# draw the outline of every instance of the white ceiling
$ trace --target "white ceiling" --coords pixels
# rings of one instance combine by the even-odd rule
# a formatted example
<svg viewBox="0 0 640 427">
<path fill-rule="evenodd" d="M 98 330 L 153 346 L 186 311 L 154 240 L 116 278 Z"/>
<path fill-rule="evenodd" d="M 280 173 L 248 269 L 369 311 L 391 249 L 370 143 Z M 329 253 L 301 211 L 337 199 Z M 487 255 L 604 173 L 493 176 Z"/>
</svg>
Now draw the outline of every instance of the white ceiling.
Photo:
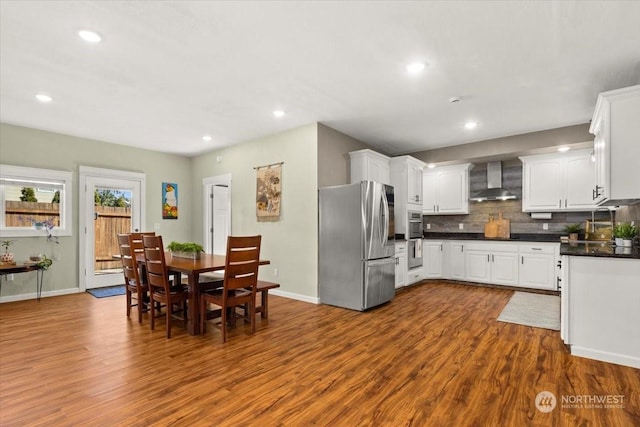
<svg viewBox="0 0 640 427">
<path fill-rule="evenodd" d="M 589 122 L 599 92 L 640 83 L 640 2 L 578 1 L 337 2 L 93 1 L 0 1 L 0 121 L 82 137 L 189 156 L 318 121 L 394 155 Z M 425 60 L 431 65 L 419 76 L 408 76 L 404 68 L 408 61 Z M 102 44 L 90 45 L 76 36 L 84 27 L 102 34 Z M 51 95 L 54 101 L 44 105 L 33 98 L 40 91 Z M 480 123 L 472 132 L 462 126 L 472 118 Z M 286 117 L 275 119 L 271 113 L 275 108 L 287 111 Z M 449 104 L 449 97 L 460 97 L 461 103 Z M 212 142 L 201 141 L 204 133 L 213 136 Z"/>
</svg>

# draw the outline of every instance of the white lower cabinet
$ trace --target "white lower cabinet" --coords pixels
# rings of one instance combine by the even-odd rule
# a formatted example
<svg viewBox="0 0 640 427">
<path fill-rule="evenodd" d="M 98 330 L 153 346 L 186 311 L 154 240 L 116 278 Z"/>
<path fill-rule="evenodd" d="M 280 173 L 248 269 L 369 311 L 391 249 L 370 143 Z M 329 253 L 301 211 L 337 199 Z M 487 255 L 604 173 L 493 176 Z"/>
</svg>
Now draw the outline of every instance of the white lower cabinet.
<svg viewBox="0 0 640 427">
<path fill-rule="evenodd" d="M 558 244 L 533 244 L 519 247 L 519 273 L 520 281 L 519 285 L 523 287 L 541 289 L 556 290 L 557 286 L 557 282 L 556 263 L 559 255 L 557 251 Z"/>
<path fill-rule="evenodd" d="M 399 243 L 395 243 L 395 287 L 396 289 L 407 285 L 407 271 L 408 267 L 407 262 L 407 242 L 401 242 Z"/>
<path fill-rule="evenodd" d="M 425 278 L 443 278 L 455 280 L 549 290 L 557 290 L 556 273 L 556 264 L 559 258 L 559 243 L 544 243 L 500 241 L 445 241 L 424 239 L 424 270 Z"/>
<path fill-rule="evenodd" d="M 455 280 L 465 280 L 465 275 L 465 242 L 453 241 L 444 247 L 449 249 L 445 252 L 448 262 L 448 266 L 447 270 L 448 274 L 448 278 Z"/>
<path fill-rule="evenodd" d="M 487 283 L 506 285 L 518 285 L 518 246 L 514 244 L 479 243 L 468 243 L 465 259 L 466 267 L 465 280 Z"/>
<path fill-rule="evenodd" d="M 444 241 L 427 240 L 423 240 L 423 275 L 424 279 L 435 279 L 443 277 Z"/>
</svg>

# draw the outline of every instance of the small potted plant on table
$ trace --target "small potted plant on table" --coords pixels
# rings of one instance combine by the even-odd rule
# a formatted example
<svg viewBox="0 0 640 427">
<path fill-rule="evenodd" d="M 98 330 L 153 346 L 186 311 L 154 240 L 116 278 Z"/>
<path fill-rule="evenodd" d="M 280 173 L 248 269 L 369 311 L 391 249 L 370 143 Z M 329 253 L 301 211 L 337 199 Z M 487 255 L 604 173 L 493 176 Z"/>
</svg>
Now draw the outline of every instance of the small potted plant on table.
<svg viewBox="0 0 640 427">
<path fill-rule="evenodd" d="M 572 241 L 577 241 L 578 239 L 578 233 L 582 232 L 582 227 L 580 223 L 576 223 L 578 224 L 570 224 L 565 227 L 565 233 L 566 231 L 569 235 L 569 240 Z"/>
<path fill-rule="evenodd" d="M 174 256 L 183 258 L 196 259 L 200 259 L 200 253 L 204 252 L 204 249 L 202 245 L 192 242 L 187 242 L 183 243 L 172 241 L 167 248 L 170 253 Z"/>
<path fill-rule="evenodd" d="M 2 240 L 1 242 L 0 240 L 0 245 L 4 247 L 5 248 L 5 252 L 4 253 L 0 255 L 0 262 L 3 264 L 15 264 L 14 258 L 14 254 L 9 252 L 9 247 L 16 241 L 12 240 Z"/>
</svg>

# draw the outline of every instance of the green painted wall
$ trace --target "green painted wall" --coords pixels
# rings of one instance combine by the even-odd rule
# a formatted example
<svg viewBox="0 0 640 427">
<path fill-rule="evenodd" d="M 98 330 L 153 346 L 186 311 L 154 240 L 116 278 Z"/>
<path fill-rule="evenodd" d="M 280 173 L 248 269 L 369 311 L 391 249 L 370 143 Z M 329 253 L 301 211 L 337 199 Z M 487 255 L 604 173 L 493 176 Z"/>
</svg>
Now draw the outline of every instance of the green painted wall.
<svg viewBox="0 0 640 427">
<path fill-rule="evenodd" d="M 58 254 L 59 258 L 45 274 L 43 292 L 53 295 L 57 293 L 66 293 L 69 289 L 78 288 L 79 276 L 78 194 L 79 165 L 146 173 L 146 191 L 147 205 L 144 219 L 147 230 L 152 230 L 155 223 L 160 224 L 160 232 L 167 241 L 190 238 L 193 196 L 191 182 L 191 158 L 167 154 L 65 135 L 0 123 L 0 163 L 21 166 L 73 171 L 73 236 L 60 236 L 58 245 L 47 243 L 43 231 L 43 237 L 11 238 L 17 241 L 11 248 L 17 260 L 23 260 L 33 253 L 43 253 L 52 258 Z M 180 216 L 178 220 L 161 220 L 161 185 L 162 181 L 178 183 Z M 2 298 L 35 292 L 35 273 L 15 275 L 15 281 L 2 281 Z"/>
<path fill-rule="evenodd" d="M 317 154 L 318 124 L 309 125 L 201 155 L 192 160 L 192 186 L 193 192 L 192 239 L 203 241 L 203 212 L 202 197 L 196 197 L 203 192 L 203 178 L 231 174 L 232 234 L 239 235 L 261 234 L 263 238 L 261 256 L 271 261 L 271 265 L 260 267 L 260 279 L 281 283 L 280 293 L 304 300 L 313 301 L 317 298 L 317 191 L 318 185 Z M 282 172 L 282 204 L 280 221 L 275 222 L 257 222 L 255 202 L 256 188 L 256 167 L 284 161 Z M 278 276 L 273 275 L 275 267 L 280 271 Z"/>
</svg>

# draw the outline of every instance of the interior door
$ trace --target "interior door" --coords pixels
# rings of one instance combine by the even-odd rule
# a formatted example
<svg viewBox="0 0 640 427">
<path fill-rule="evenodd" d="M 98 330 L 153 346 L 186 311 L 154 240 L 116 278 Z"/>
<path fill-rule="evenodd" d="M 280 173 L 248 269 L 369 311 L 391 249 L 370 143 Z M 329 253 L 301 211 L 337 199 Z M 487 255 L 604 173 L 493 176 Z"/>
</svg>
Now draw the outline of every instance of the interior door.
<svg viewBox="0 0 640 427">
<path fill-rule="evenodd" d="M 144 193 L 143 189 L 144 175 L 124 172 L 87 168 L 81 169 L 81 185 L 80 210 L 80 274 L 81 288 L 89 289 L 122 284 L 123 280 L 120 262 L 113 259 L 113 255 L 119 254 L 116 234 L 134 231 L 146 231 L 142 223 L 144 204 Z"/>
<path fill-rule="evenodd" d="M 206 178 L 203 180 L 204 194 L 204 200 L 209 201 L 204 203 L 204 230 L 203 240 L 206 253 L 222 254 L 226 254 L 226 248 L 227 238 L 231 233 L 231 177 L 229 174 L 220 176 Z"/>
</svg>

